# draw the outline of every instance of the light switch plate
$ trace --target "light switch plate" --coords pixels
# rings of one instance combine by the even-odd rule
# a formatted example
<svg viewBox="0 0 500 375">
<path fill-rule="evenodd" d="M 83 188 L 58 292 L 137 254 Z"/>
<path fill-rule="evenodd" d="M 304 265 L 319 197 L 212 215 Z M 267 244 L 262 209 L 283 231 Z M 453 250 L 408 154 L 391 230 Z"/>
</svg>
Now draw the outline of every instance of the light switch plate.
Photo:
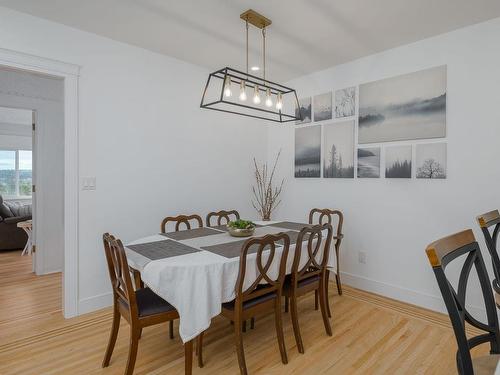
<svg viewBox="0 0 500 375">
<path fill-rule="evenodd" d="M 92 177 L 82 177 L 81 180 L 82 190 L 95 190 L 96 188 L 96 177 Z"/>
</svg>

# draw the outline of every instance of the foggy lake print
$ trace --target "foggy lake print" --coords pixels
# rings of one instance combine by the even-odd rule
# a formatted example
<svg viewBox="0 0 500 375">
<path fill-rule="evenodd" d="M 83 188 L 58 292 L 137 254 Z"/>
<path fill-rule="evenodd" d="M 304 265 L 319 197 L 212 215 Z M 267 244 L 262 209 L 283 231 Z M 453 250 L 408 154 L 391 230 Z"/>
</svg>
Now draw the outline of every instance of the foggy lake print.
<svg viewBox="0 0 500 375">
<path fill-rule="evenodd" d="M 335 91 L 335 117 L 338 118 L 354 116 L 355 112 L 355 103 L 356 87 L 351 87 Z"/>
<path fill-rule="evenodd" d="M 299 112 L 302 116 L 302 121 L 298 120 L 297 119 L 296 124 L 302 124 L 311 122 L 312 114 L 311 96 L 307 98 L 305 98 L 299 99 L 299 108 L 295 107 L 295 116 L 299 118 Z"/>
<path fill-rule="evenodd" d="M 409 146 L 403 145 L 405 146 L 393 146 L 385 148 L 385 178 L 411 178 L 412 158 L 412 145 L 407 145 Z"/>
<path fill-rule="evenodd" d="M 419 179 L 446 179 L 446 166 L 447 152 L 446 143 L 432 143 L 430 144 L 420 144 L 416 146 L 416 177 Z"/>
<path fill-rule="evenodd" d="M 323 176 L 326 178 L 354 178 L 354 121 L 346 121 L 342 122 L 338 122 L 323 126 L 323 132 L 324 144 L 323 155 L 324 171 Z"/>
<path fill-rule="evenodd" d="M 321 126 L 310 126 L 295 129 L 295 177 L 320 177 L 321 167 Z"/>
<path fill-rule="evenodd" d="M 315 96 L 313 101 L 314 107 L 314 121 L 321 121 L 328 120 L 332 119 L 332 92 L 327 93 Z"/>
<path fill-rule="evenodd" d="M 359 106 L 358 141 L 361 144 L 405 140 L 446 137 L 446 65 L 360 85 L 359 90 Z"/>
<path fill-rule="evenodd" d="M 380 147 L 375 147 L 373 148 L 359 148 L 357 151 L 358 158 L 357 175 L 358 178 L 380 178 Z"/>
</svg>

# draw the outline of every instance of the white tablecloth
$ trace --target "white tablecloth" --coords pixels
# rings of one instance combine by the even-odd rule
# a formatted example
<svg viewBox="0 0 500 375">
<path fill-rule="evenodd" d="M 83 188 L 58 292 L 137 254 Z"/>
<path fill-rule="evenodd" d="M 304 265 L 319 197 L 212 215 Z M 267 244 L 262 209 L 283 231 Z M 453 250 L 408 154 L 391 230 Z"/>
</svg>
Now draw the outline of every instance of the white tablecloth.
<svg viewBox="0 0 500 375">
<path fill-rule="evenodd" d="M 235 297 L 235 286 L 239 270 L 239 257 L 227 258 L 205 250 L 189 254 L 157 260 L 151 260 L 131 250 L 126 248 L 128 261 L 130 266 L 140 271 L 142 279 L 146 285 L 176 308 L 180 317 L 179 333 L 182 340 L 186 342 L 194 338 L 209 327 L 212 318 L 220 314 L 222 303 L 232 301 Z M 199 249 L 202 247 L 242 240 L 231 236 L 224 231 L 219 234 L 177 241 L 191 247 Z M 249 256 L 246 269 L 245 286 L 250 286 L 257 276 L 256 261 L 250 261 L 255 259 L 255 254 Z M 266 226 L 256 228 L 254 236 L 260 236 L 288 231 L 290 229 Z M 278 248 L 275 257 L 268 274 L 273 277 L 277 276 L 282 247 Z M 153 235 L 133 242 L 128 245 L 167 240 L 163 235 Z M 291 245 L 287 261 L 287 273 L 290 273 L 294 257 L 295 245 Z M 334 266 L 334 252 L 330 251 L 329 265 Z M 267 261 L 263 255 L 263 262 Z M 303 249 L 307 246 L 304 242 Z M 264 222 L 268 225 L 273 223 Z"/>
</svg>

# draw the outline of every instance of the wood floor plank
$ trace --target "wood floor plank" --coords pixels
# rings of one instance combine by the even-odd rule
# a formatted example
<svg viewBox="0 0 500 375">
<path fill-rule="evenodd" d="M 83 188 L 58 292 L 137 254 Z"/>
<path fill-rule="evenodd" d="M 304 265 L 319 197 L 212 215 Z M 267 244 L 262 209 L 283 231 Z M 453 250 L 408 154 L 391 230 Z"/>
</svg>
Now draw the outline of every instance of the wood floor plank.
<svg viewBox="0 0 500 375">
<path fill-rule="evenodd" d="M 312 295 L 301 299 L 299 305 L 299 318 L 306 354 L 298 354 L 289 314 L 284 314 L 285 339 L 289 360 L 286 366 L 281 363 L 272 316 L 257 317 L 256 328 L 244 334 L 244 343 L 248 369 L 251 374 L 301 374 L 455 374 L 455 339 L 446 315 L 441 314 L 345 286 L 343 297 L 334 293 L 336 287 L 332 284 L 330 298 L 333 302 L 332 319 L 333 337 L 325 334 L 320 312 L 314 310 L 314 299 Z M 114 353 L 109 368 L 100 368 L 111 325 L 111 312 L 109 308 L 68 320 L 63 319 L 61 309 L 61 274 L 55 274 L 39 277 L 32 275 L 30 257 L 20 257 L 20 252 L 2 252 L 0 256 L 0 349 L 0 375 L 55 375 L 63 374 L 108 375 L 123 374 L 127 358 L 129 332 L 127 324 L 122 321 Z M 174 340 L 168 339 L 168 324 L 145 328 L 140 342 L 135 374 L 184 374 L 184 350 L 177 334 Z M 233 346 L 233 327 L 224 319 L 216 318 L 205 337 L 204 344 L 205 368 L 195 368 L 193 374 L 238 374 L 238 365 Z M 474 351 L 474 355 L 485 355 L 488 351 L 487 346 Z M 471 335 L 478 330 L 470 330 Z"/>
</svg>

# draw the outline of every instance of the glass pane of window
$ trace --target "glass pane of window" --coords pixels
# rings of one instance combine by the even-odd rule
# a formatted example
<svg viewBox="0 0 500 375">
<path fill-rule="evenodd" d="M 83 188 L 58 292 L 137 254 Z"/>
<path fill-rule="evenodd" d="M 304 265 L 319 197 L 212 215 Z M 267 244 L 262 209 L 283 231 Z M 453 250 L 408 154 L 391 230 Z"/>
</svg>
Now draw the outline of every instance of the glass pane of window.
<svg viewBox="0 0 500 375">
<path fill-rule="evenodd" d="M 16 196 L 16 172 L 15 167 L 16 151 L 10 151 L 0 150 L 0 193 L 4 196 Z"/>
<path fill-rule="evenodd" d="M 19 195 L 24 196 L 32 196 L 32 150 L 20 150 L 19 153 Z"/>
</svg>

